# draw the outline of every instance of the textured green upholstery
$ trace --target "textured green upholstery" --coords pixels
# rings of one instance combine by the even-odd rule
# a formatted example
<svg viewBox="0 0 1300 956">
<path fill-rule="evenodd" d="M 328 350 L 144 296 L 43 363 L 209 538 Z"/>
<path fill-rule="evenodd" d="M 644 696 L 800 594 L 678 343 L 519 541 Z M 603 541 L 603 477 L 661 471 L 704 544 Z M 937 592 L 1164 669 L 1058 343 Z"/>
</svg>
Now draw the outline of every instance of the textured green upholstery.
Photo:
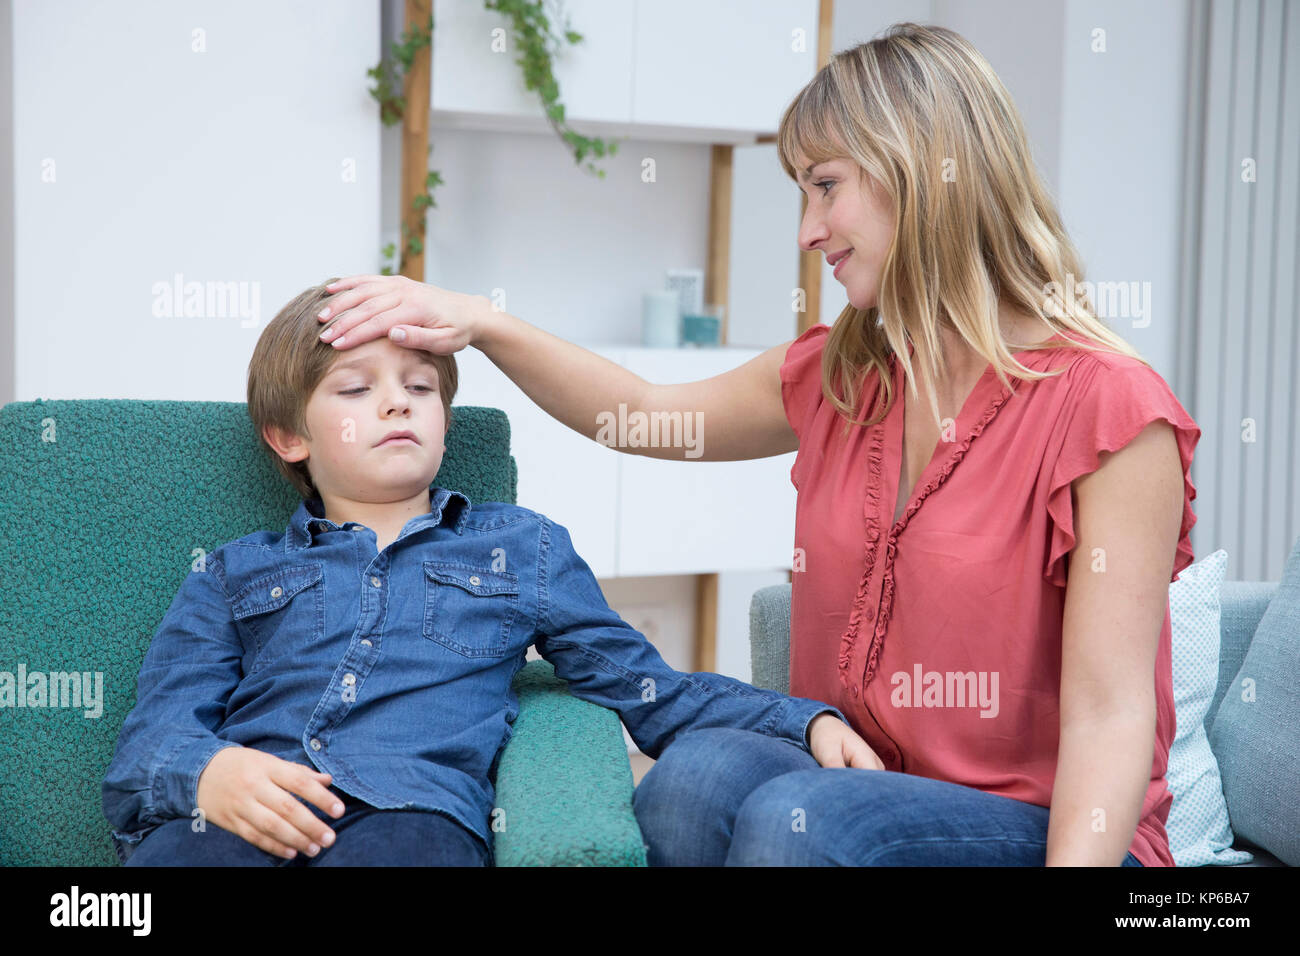
<svg viewBox="0 0 1300 956">
<path fill-rule="evenodd" d="M 0 670 L 103 672 L 102 716 L 88 718 L 82 708 L 0 706 L 0 865 L 116 865 L 101 802 L 101 782 L 123 720 L 134 703 L 136 675 L 148 644 L 200 548 L 205 552 L 259 529 L 282 531 L 300 500 L 259 448 L 244 403 L 113 400 L 36 401 L 8 403 L 0 416 Z M 632 777 L 616 713 L 572 697 L 545 661 L 534 661 L 516 676 L 521 711 L 497 773 L 499 820 L 495 844 L 498 865 L 645 865 L 645 849 L 631 809 Z M 434 483 L 464 492 L 473 501 L 516 501 L 516 465 L 509 451 L 509 421 L 497 408 L 455 407 L 444 464 Z"/>
</svg>

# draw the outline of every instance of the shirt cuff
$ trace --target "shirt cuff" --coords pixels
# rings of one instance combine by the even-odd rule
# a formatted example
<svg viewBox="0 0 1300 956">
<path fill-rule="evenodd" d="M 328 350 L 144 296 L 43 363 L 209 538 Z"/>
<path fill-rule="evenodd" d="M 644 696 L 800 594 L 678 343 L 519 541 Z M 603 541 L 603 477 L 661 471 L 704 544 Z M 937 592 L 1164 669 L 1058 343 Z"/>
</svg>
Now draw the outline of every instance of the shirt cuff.
<svg viewBox="0 0 1300 956">
<path fill-rule="evenodd" d="M 151 809 L 160 818 L 191 817 L 197 806 L 197 787 L 199 777 L 213 756 L 222 749 L 240 745 L 213 736 L 187 742 L 179 746 L 161 765 L 153 788 L 154 805 Z"/>
<path fill-rule="evenodd" d="M 825 713 L 832 714 L 847 724 L 847 720 L 839 710 L 820 701 L 802 698 L 791 698 L 792 705 L 781 724 L 779 734 L 799 744 L 802 748 L 811 753 L 808 732 L 811 722 L 818 716 Z"/>
</svg>

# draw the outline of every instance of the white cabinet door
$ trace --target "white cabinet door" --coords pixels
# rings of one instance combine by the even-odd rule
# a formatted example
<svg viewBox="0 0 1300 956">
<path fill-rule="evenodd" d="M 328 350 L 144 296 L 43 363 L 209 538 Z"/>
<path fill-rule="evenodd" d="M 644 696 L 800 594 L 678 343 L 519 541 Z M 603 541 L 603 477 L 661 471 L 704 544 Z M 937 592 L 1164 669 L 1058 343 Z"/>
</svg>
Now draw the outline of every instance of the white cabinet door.
<svg viewBox="0 0 1300 956">
<path fill-rule="evenodd" d="M 518 467 L 518 504 L 543 514 L 569 530 L 576 552 L 589 564 L 596 577 L 618 574 L 616 564 L 617 500 L 623 454 L 604 447 L 561 424 L 537 406 L 481 352 L 471 347 L 456 353 L 460 381 L 455 405 L 479 405 L 500 408 L 510 417 L 511 449 Z M 621 364 L 621 352 L 596 350 L 599 354 Z"/>
<path fill-rule="evenodd" d="M 632 121 L 641 124 L 775 132 L 787 103 L 816 73 L 818 0 L 637 0 L 636 9 Z"/>
<path fill-rule="evenodd" d="M 436 0 L 432 56 L 432 109 L 436 118 L 452 118 L 441 114 L 476 114 L 480 116 L 545 119 L 537 93 L 526 90 L 506 16 L 484 9 L 481 0 Z M 576 46 L 564 42 L 554 60 L 554 71 L 567 119 L 626 123 L 630 120 L 633 62 L 634 0 L 566 0 L 562 5 L 569 27 L 584 36 Z M 494 44 L 494 30 L 503 30 Z"/>
<path fill-rule="evenodd" d="M 794 453 L 778 457 L 740 462 L 669 461 L 623 454 L 619 509 L 618 572 L 620 576 L 695 573 L 763 568 L 790 568 L 793 548 L 795 491 L 789 479 Z M 673 383 L 705 379 L 739 366 L 759 354 L 759 350 L 723 348 L 719 349 L 680 350 L 628 348 L 625 366 L 652 383 Z M 702 434 L 706 448 L 709 435 L 707 420 Z"/>
</svg>

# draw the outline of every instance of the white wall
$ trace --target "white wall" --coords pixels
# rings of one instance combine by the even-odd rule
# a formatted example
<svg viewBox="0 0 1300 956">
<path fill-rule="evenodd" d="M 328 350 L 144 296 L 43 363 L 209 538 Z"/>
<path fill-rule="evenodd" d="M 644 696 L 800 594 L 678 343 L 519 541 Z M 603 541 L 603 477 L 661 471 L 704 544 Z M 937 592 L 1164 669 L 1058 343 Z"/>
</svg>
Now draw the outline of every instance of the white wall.
<svg viewBox="0 0 1300 956">
<path fill-rule="evenodd" d="M 1175 344 L 1181 328 L 1177 301 L 1183 128 L 1186 112 L 1188 6 L 1180 0 L 1147 0 L 1141 4 L 1119 0 L 1065 0 L 1064 84 L 1060 106 L 1060 204 L 1065 223 L 1085 262 L 1085 273 L 1090 280 L 1151 283 L 1150 319 L 1126 316 L 1108 320 L 1109 325 L 1131 343 L 1173 387 Z M 1106 53 L 1091 52 L 1093 29 L 1105 29 Z"/>
<path fill-rule="evenodd" d="M 13 360 L 17 400 L 87 398 L 243 401 L 247 364 L 261 327 L 301 289 L 335 273 L 378 270 L 379 120 L 365 71 L 379 59 L 379 8 L 350 0 L 209 0 L 179 4 L 163 0 L 108 4 L 86 0 L 13 0 L 13 161 L 15 320 Z M 248 296 L 240 308 L 202 308 L 202 315 L 158 316 L 155 283 L 171 284 L 178 273 L 186 282 L 233 283 Z M 355 180 L 345 179 L 346 163 L 356 170 Z"/>
<path fill-rule="evenodd" d="M 1047 188 L 1055 194 L 1059 176 L 1059 143 L 1061 124 L 1061 100 L 1064 77 L 1061 63 L 1064 40 L 1064 0 L 979 0 L 978 4 L 960 0 L 933 0 L 934 23 L 955 30 L 972 43 L 988 61 L 1010 93 L 1022 118 L 1034 157 Z"/>
<path fill-rule="evenodd" d="M 12 347 L 14 340 L 14 258 L 13 155 L 13 5 L 12 0 L 0 0 L 0 253 L 0 407 L 14 399 L 15 369 Z"/>
</svg>

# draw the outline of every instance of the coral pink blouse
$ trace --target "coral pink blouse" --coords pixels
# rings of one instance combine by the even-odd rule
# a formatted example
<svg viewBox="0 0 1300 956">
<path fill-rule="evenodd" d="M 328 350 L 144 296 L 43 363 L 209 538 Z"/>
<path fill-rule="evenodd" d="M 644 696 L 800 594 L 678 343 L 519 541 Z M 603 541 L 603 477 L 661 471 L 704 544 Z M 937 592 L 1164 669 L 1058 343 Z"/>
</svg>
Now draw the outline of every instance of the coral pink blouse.
<svg viewBox="0 0 1300 956">
<path fill-rule="evenodd" d="M 1070 553 L 1075 545 L 1071 481 L 1100 467 L 1099 452 L 1119 450 L 1155 419 L 1173 424 L 1184 471 L 1184 508 L 1172 580 L 1194 560 L 1188 533 L 1196 520 L 1190 504 L 1196 493 L 1188 472 L 1200 430 L 1159 375 L 1135 359 L 1067 347 L 1015 353 L 1018 361 L 1037 372 L 1066 367 L 1059 376 L 1032 383 L 1013 379 L 1014 397 L 987 367 L 956 419 L 955 441 L 940 441 L 897 523 L 892 520 L 899 489 L 904 414 L 902 369 L 891 354 L 895 401 L 883 422 L 842 435 L 842 419 L 822 396 L 821 363 L 829 326 L 816 325 L 791 343 L 780 371 L 785 412 L 801 443 L 790 475 L 798 493 L 792 599 L 790 694 L 826 701 L 840 709 L 890 770 L 918 774 L 1049 808 L 1057 760 L 1063 617 Z M 1155 665 L 1156 735 L 1150 781 L 1130 850 L 1144 866 L 1174 866 L 1164 825 L 1173 799 L 1164 778 L 1175 726 L 1169 613 L 1166 609 Z M 866 374 L 861 398 L 874 409 L 878 372 Z"/>
</svg>

